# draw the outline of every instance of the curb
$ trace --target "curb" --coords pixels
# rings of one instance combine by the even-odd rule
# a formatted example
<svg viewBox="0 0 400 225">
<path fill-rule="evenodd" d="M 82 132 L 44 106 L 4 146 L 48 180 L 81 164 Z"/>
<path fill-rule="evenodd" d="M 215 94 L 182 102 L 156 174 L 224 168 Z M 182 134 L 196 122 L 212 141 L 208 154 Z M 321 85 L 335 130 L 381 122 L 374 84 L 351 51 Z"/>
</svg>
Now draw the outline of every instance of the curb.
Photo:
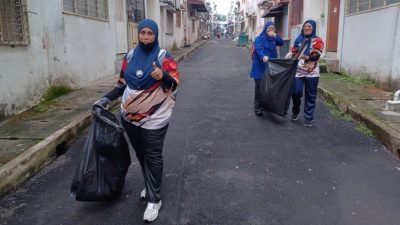
<svg viewBox="0 0 400 225">
<path fill-rule="evenodd" d="M 364 124 L 368 128 L 369 128 L 376 137 L 378 139 L 393 153 L 400 159 L 400 133 L 391 127 L 383 123 L 372 116 L 359 110 L 355 105 L 329 91 L 328 91 L 321 87 L 318 87 L 318 91 L 320 95 L 325 101 L 336 105 L 339 110 L 343 113 L 350 115 L 356 122 Z"/>
<path fill-rule="evenodd" d="M 65 146 L 73 140 L 90 124 L 91 118 L 91 113 L 88 111 L 73 121 L 68 125 L 55 132 L 17 157 L 4 165 L 0 169 L 0 197 L 16 187 L 41 169 L 55 158 L 57 154 L 57 148 Z"/>
<path fill-rule="evenodd" d="M 79 136 L 87 127 L 90 124 L 92 116 L 90 110 L 79 116 L 66 126 L 55 132 L 12 160 L 0 167 L 0 197 L 12 190 L 39 171 L 57 157 L 57 153 L 60 148 L 64 148 Z M 195 52 L 199 48 L 203 46 L 207 41 L 207 40 L 194 47 L 189 49 L 189 50 L 175 59 L 177 63 L 181 62 Z M 109 106 L 112 108 L 118 105 L 118 101 Z"/>
</svg>

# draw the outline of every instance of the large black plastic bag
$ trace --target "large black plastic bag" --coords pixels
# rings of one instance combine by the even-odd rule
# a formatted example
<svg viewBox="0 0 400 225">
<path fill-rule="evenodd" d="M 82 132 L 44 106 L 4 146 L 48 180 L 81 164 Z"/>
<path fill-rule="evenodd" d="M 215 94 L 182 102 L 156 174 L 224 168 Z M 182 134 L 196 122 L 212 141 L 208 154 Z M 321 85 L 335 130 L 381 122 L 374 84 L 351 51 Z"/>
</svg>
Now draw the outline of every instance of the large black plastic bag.
<svg viewBox="0 0 400 225">
<path fill-rule="evenodd" d="M 105 201 L 112 200 L 120 196 L 125 182 L 125 177 L 131 162 L 128 145 L 124 136 L 124 129 L 119 125 L 116 116 L 102 107 L 95 105 L 92 110 L 93 118 L 90 128 L 87 140 L 84 147 L 83 156 L 75 174 L 71 187 L 71 194 L 77 201 Z"/>
<path fill-rule="evenodd" d="M 265 73 L 261 80 L 260 86 L 261 102 L 262 107 L 267 111 L 269 111 L 281 116 L 285 117 L 290 103 L 290 99 L 292 92 L 292 88 L 298 64 L 298 60 L 288 59 L 270 59 L 268 68 Z"/>
</svg>

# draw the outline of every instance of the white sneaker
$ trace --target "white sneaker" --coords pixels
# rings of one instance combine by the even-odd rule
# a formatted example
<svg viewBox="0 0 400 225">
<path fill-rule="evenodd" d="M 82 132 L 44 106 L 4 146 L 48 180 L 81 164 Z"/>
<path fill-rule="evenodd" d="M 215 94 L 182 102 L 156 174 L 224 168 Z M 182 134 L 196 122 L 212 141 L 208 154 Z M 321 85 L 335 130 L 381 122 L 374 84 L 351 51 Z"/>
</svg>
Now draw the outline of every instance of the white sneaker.
<svg viewBox="0 0 400 225">
<path fill-rule="evenodd" d="M 140 195 L 141 199 L 145 199 L 146 197 L 146 189 L 145 188 L 141 191 Z"/>
<path fill-rule="evenodd" d="M 146 209 L 144 213 L 144 217 L 143 220 L 147 222 L 151 222 L 155 220 L 158 216 L 158 212 L 162 205 L 161 199 L 158 203 L 148 203 Z"/>
</svg>

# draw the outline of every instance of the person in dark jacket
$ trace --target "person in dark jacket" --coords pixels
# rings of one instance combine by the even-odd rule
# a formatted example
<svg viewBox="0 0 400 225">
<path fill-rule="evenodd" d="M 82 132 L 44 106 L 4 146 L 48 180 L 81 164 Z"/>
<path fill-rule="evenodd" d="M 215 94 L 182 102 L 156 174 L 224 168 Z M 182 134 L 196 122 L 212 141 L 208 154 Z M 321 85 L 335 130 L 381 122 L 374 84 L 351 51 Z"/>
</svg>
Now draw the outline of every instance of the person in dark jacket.
<svg viewBox="0 0 400 225">
<path fill-rule="evenodd" d="M 167 51 L 159 47 L 158 36 L 158 26 L 153 20 L 145 19 L 138 25 L 138 32 L 139 42 L 138 46 L 128 52 L 124 59 L 119 79 L 116 86 L 108 93 L 95 103 L 106 107 L 108 103 L 122 96 L 120 109 L 122 124 L 125 129 L 135 151 L 141 166 L 145 187 L 139 195 L 148 202 L 143 219 L 148 222 L 153 221 L 157 218 L 159 209 L 161 208 L 161 186 L 163 167 L 163 155 L 162 157 L 163 144 L 175 103 L 175 98 L 174 94 L 179 84 L 179 73 L 177 69 L 177 64 Z"/>
<path fill-rule="evenodd" d="M 278 56 L 276 46 L 282 46 L 284 43 L 283 39 L 276 34 L 274 24 L 273 22 L 269 21 L 265 25 L 260 35 L 255 39 L 254 46 L 254 53 L 252 67 L 250 75 L 255 81 L 254 109 L 254 111 L 257 116 L 262 116 L 263 110 L 260 104 L 260 97 L 261 99 L 259 88 L 260 90 L 260 83 L 261 79 L 265 72 L 268 66 L 268 60 L 271 58 L 277 58 Z"/>
<path fill-rule="evenodd" d="M 291 120 L 297 122 L 300 111 L 301 100 L 304 91 L 305 96 L 304 105 L 304 126 L 309 127 L 313 126 L 314 112 L 316 104 L 317 90 L 320 74 L 318 61 L 323 50 L 324 46 L 324 42 L 316 34 L 316 22 L 312 20 L 307 20 L 304 24 L 300 35 L 296 39 L 290 55 L 297 54 L 303 42 L 306 43 L 305 49 L 301 52 L 295 78 L 292 96 L 293 104 Z"/>
</svg>

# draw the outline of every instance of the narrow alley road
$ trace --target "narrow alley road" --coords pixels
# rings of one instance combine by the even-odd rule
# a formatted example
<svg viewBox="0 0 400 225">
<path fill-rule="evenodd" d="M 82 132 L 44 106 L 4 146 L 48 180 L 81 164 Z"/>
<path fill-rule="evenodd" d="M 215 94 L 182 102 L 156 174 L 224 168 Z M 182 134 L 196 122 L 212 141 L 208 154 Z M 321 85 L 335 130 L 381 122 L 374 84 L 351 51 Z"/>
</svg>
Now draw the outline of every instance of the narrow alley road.
<svg viewBox="0 0 400 225">
<path fill-rule="evenodd" d="M 357 132 L 352 123 L 330 116 L 326 107 L 319 101 L 317 107 L 315 126 L 311 128 L 304 128 L 302 118 L 296 122 L 269 114 L 257 118 L 252 111 L 254 81 L 248 77 L 251 61 L 247 49 L 236 47 L 229 39 L 209 40 L 199 51 L 180 64 L 182 82 L 177 98 L 177 104 L 167 135 L 164 150 L 163 206 L 158 219 L 152 224 L 167 225 L 171 224 L 188 225 L 383 225 L 398 225 L 400 220 L 400 161 L 396 159 L 375 139 Z M 138 196 L 144 185 L 138 162 L 134 156 L 123 194 L 119 200 L 111 203 L 86 203 L 74 201 L 69 195 L 69 187 L 85 141 L 84 136 L 73 144 L 68 151 L 15 191 L 0 199 L 0 224 L 27 225 L 117 225 L 142 224 L 143 213 L 146 205 Z"/>
</svg>

